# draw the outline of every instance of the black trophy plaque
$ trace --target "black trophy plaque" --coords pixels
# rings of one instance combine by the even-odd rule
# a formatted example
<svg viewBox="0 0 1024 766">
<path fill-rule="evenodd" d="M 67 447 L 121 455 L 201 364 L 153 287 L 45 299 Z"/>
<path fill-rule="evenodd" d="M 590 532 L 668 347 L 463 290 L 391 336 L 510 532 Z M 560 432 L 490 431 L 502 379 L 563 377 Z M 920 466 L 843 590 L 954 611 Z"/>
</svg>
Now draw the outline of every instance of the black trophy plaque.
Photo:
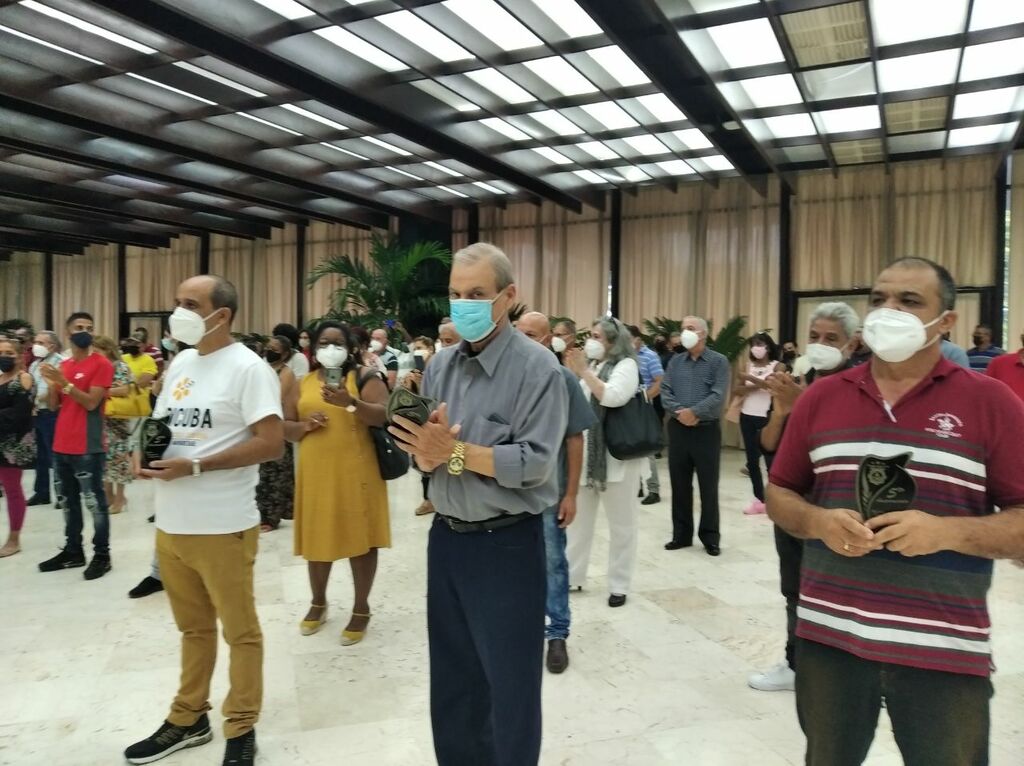
<svg viewBox="0 0 1024 766">
<path fill-rule="evenodd" d="M 142 467 L 149 468 L 152 462 L 160 460 L 171 443 L 172 433 L 168 424 L 168 418 L 159 419 L 155 418 L 146 418 L 141 424 L 140 447 L 142 458 Z"/>
<path fill-rule="evenodd" d="M 916 482 L 905 468 L 913 453 L 906 452 L 889 458 L 885 458 L 869 455 L 862 460 L 857 475 L 856 493 L 858 509 L 864 520 L 889 512 L 909 510 L 911 508 L 916 494 Z"/>
</svg>

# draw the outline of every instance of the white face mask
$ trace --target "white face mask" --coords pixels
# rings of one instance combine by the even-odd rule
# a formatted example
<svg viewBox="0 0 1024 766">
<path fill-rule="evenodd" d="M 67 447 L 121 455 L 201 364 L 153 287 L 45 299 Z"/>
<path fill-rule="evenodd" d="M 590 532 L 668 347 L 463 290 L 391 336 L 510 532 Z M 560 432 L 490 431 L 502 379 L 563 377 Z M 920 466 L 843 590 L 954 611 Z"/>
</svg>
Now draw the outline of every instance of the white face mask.
<svg viewBox="0 0 1024 766">
<path fill-rule="evenodd" d="M 686 350 L 690 350 L 700 343 L 700 336 L 694 331 L 688 329 L 682 331 L 680 339 L 683 346 Z"/>
<path fill-rule="evenodd" d="M 767 355 L 767 348 L 763 346 L 755 346 L 751 348 L 751 353 L 754 358 L 758 360 L 763 360 Z"/>
<path fill-rule="evenodd" d="M 584 348 L 584 351 L 587 358 L 594 361 L 601 361 L 605 356 L 606 350 L 603 344 L 595 338 L 591 338 L 586 341 Z"/>
<path fill-rule="evenodd" d="M 299 346 L 302 350 L 308 348 L 310 344 L 310 340 L 307 338 L 299 338 Z"/>
<path fill-rule="evenodd" d="M 369 347 L 372 352 L 376 354 L 380 353 L 384 350 L 384 346 L 381 342 L 376 340 L 372 340 Z"/>
<path fill-rule="evenodd" d="M 441 350 L 443 346 L 442 345 L 440 340 L 439 340 L 437 341 L 436 341 L 434 346 L 435 350 L 435 353 Z"/>
<path fill-rule="evenodd" d="M 842 363 L 843 359 L 842 351 L 837 348 L 823 344 L 817 343 L 810 343 L 807 347 L 806 358 L 810 366 L 814 369 L 821 372 L 827 372 L 835 369 Z"/>
<path fill-rule="evenodd" d="M 218 312 L 216 310 L 206 317 L 202 317 L 198 313 L 178 306 L 169 318 L 169 328 L 172 336 L 175 340 L 190 346 L 195 346 L 207 335 L 220 327 L 222 323 L 219 323 L 212 328 L 206 329 L 206 321 Z"/>
<path fill-rule="evenodd" d="M 46 346 L 37 343 L 33 345 L 32 350 L 34 358 L 42 359 L 50 355 L 50 351 Z"/>
<path fill-rule="evenodd" d="M 557 336 L 553 336 L 551 340 L 551 347 L 554 352 L 560 354 L 564 353 L 566 349 L 566 342 L 561 337 Z"/>
<path fill-rule="evenodd" d="M 942 312 L 937 318 L 925 324 L 913 313 L 887 308 L 880 308 L 869 313 L 865 321 L 862 339 L 871 349 L 873 353 L 886 362 L 897 363 L 905 361 L 921 350 L 937 342 L 942 337 L 937 333 L 931 341 L 927 340 L 926 328 L 933 326 L 946 316 L 947 311 Z"/>
<path fill-rule="evenodd" d="M 316 354 L 316 359 L 322 367 L 335 369 L 343 367 L 348 358 L 348 352 L 346 348 L 338 345 L 327 345 L 319 348 Z"/>
</svg>

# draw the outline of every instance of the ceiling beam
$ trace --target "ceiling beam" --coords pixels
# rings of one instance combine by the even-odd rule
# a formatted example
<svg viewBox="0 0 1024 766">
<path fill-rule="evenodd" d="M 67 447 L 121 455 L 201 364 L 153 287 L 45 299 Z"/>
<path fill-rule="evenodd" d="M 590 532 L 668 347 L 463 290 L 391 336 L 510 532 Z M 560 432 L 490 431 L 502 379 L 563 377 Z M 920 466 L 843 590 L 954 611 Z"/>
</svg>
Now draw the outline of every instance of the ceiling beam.
<svg viewBox="0 0 1024 766">
<path fill-rule="evenodd" d="M 153 248 L 169 246 L 171 237 L 167 235 L 149 234 L 118 227 L 96 225 L 33 214 L 6 211 L 0 210 L 0 225 L 6 229 L 45 235 L 55 234 L 68 239 L 75 239 L 90 243 L 100 242 L 121 243 Z"/>
<path fill-rule="evenodd" d="M 9 231 L 0 231 L 0 247 L 18 251 L 49 252 L 67 255 L 79 255 L 83 253 L 86 245 L 79 241 L 43 236 L 32 235 Z"/>
</svg>

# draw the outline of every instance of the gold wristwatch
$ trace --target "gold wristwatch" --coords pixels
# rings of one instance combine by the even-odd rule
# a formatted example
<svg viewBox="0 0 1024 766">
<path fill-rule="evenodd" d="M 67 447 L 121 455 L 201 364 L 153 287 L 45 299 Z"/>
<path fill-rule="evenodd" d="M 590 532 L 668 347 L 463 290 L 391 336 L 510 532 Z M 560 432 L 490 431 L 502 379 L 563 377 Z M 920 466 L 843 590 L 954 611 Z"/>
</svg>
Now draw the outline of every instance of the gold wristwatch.
<svg viewBox="0 0 1024 766">
<path fill-rule="evenodd" d="M 461 475 L 465 471 L 466 443 L 457 440 L 447 464 L 447 468 L 450 475 L 455 476 Z"/>
</svg>

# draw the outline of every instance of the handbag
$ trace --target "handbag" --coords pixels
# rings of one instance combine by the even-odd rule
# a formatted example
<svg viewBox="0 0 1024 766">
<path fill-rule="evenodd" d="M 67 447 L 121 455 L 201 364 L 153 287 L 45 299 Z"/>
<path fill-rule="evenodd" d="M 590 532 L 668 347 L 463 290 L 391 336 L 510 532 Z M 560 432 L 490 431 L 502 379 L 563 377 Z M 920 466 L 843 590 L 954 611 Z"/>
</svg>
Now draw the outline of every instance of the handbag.
<svg viewBox="0 0 1024 766">
<path fill-rule="evenodd" d="M 37 446 L 34 429 L 30 430 L 20 437 L 11 435 L 0 441 L 0 454 L 8 465 L 18 468 L 31 468 L 35 465 L 37 454 Z"/>
<path fill-rule="evenodd" d="M 410 467 L 410 459 L 407 453 L 399 449 L 390 433 L 382 426 L 369 426 L 368 429 L 374 445 L 379 471 L 382 478 L 387 481 L 399 478 L 407 473 Z M 374 371 L 362 379 L 359 384 L 360 391 L 369 379 L 380 374 Z"/>
<path fill-rule="evenodd" d="M 646 391 L 640 388 L 631 400 L 621 407 L 605 409 L 604 419 L 604 435 L 606 446 L 610 455 L 617 460 L 623 461 L 649 457 L 662 449 L 662 430 L 661 421 L 647 396 Z"/>
<path fill-rule="evenodd" d="M 105 417 L 126 419 L 150 416 L 152 412 L 149 391 L 143 389 L 124 397 L 109 397 L 106 401 L 104 411 Z"/>
</svg>

